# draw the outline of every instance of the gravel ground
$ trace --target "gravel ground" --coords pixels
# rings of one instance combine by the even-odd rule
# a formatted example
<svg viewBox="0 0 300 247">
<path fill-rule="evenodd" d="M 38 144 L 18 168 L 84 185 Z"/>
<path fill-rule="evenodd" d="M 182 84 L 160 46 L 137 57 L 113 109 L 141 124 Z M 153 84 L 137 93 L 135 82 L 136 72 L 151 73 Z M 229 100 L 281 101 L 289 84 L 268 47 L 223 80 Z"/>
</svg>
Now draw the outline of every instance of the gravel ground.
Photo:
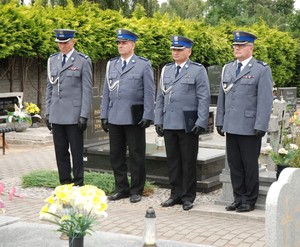
<svg viewBox="0 0 300 247">
<path fill-rule="evenodd" d="M 45 199 L 50 196 L 54 189 L 40 187 L 42 188 L 35 187 L 29 188 L 22 188 L 21 178 L 17 177 L 7 178 L 0 180 L 0 183 L 4 183 L 5 187 L 6 194 L 13 186 L 16 188 L 16 195 L 24 195 L 25 198 L 38 198 Z M 170 189 L 161 188 L 157 187 L 152 195 L 148 196 L 143 196 L 141 202 L 134 204 L 137 205 L 145 206 L 151 205 L 155 206 L 159 205 L 164 201 L 169 198 L 170 194 Z M 219 189 L 209 193 L 204 193 L 198 192 L 194 204 L 213 204 L 216 199 L 221 195 L 222 189 Z M 10 151 L 14 153 L 25 152 L 32 149 L 23 145 L 14 145 L 14 149 Z M 128 199 L 124 199 L 117 201 L 111 201 L 108 203 L 117 205 L 122 204 L 127 203 L 131 204 Z M 179 210 L 182 208 L 180 205 L 176 205 L 167 209 L 175 208 Z"/>
<path fill-rule="evenodd" d="M 7 192 L 14 186 L 16 189 L 16 195 L 22 195 L 26 198 L 39 198 L 44 199 L 51 195 L 54 189 L 49 188 L 45 188 L 41 187 L 41 188 L 36 187 L 28 188 L 22 188 L 21 183 L 21 179 L 17 177 L 15 178 L 9 178 L 1 180 L 0 182 L 5 184 L 5 192 Z M 146 205 L 160 205 L 160 203 L 169 198 L 170 194 L 170 189 L 156 187 L 153 194 L 149 196 L 143 196 L 141 202 L 137 204 L 143 206 Z M 198 192 L 194 204 L 212 204 L 220 195 L 222 189 L 219 189 L 209 193 L 204 193 Z M 130 203 L 129 200 L 120 200 L 111 202 L 109 203 L 118 204 Z"/>
</svg>

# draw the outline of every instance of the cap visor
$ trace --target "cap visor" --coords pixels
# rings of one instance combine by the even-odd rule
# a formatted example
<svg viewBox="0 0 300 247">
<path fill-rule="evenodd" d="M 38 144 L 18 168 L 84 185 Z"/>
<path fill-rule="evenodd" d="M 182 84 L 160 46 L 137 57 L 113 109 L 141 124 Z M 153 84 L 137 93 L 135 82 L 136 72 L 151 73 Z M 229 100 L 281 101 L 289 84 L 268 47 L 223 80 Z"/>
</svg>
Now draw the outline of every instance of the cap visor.
<svg viewBox="0 0 300 247">
<path fill-rule="evenodd" d="M 170 49 L 176 49 L 181 50 L 187 48 L 184 46 L 171 46 Z"/>
<path fill-rule="evenodd" d="M 121 41 L 131 41 L 133 40 L 127 39 L 122 39 L 118 38 L 117 37 L 116 42 Z"/>
<path fill-rule="evenodd" d="M 232 43 L 234 45 L 241 45 L 249 43 L 249 41 L 237 41 Z"/>
<path fill-rule="evenodd" d="M 55 42 L 60 43 L 65 43 L 71 40 L 71 38 L 63 40 L 57 39 L 56 37 Z"/>
</svg>

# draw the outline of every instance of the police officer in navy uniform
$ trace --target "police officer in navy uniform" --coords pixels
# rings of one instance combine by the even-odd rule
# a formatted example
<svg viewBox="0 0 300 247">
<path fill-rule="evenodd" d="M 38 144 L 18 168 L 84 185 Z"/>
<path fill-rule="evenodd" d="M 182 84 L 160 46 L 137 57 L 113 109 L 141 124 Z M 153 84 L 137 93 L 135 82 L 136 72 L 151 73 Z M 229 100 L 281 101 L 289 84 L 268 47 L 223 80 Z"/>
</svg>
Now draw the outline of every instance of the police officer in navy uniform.
<svg viewBox="0 0 300 247">
<path fill-rule="evenodd" d="M 191 54 L 192 50 L 193 41 L 188 38 L 181 36 L 171 36 L 172 44 L 171 48 L 174 62 L 166 65 L 162 70 L 160 83 L 156 100 L 155 117 L 155 121 L 156 131 L 159 136 L 164 136 L 169 174 L 169 180 L 171 187 L 171 195 L 166 201 L 162 202 L 162 207 L 168 207 L 181 203 L 184 210 L 190 210 L 196 197 L 197 179 L 196 171 L 198 150 L 199 146 L 199 134 L 203 133 L 207 127 L 209 113 L 210 95 L 209 82 L 206 70 L 204 66 L 198 63 L 192 62 L 189 58 Z M 184 112 L 195 112 L 195 121 L 192 122 L 191 131 L 187 130 Z"/>
<path fill-rule="evenodd" d="M 141 200 L 146 178 L 145 163 L 145 150 L 146 146 L 145 131 L 154 120 L 154 106 L 155 88 L 153 72 L 151 64 L 146 58 L 140 57 L 134 54 L 135 47 L 138 36 L 134 33 L 125 29 L 118 29 L 117 36 L 118 51 L 121 56 L 111 59 L 107 64 L 102 103 L 101 118 L 102 127 L 104 131 L 109 133 L 110 147 L 110 159 L 115 179 L 115 193 L 107 198 L 110 200 L 117 200 L 130 197 L 130 202 L 135 203 Z M 126 156 L 127 146 L 129 153 L 129 167 L 127 167 L 126 160 Z M 128 169 L 130 172 L 131 180 L 129 184 L 127 175 Z M 133 121 L 139 114 L 141 115 L 137 122 Z M 142 106 L 137 113 L 135 106 Z"/>
<path fill-rule="evenodd" d="M 234 202 L 230 205 L 226 207 L 226 211 L 247 212 L 254 210 L 259 191 L 259 174 L 258 159 L 261 148 L 261 140 L 267 130 L 272 108 L 273 96 L 272 92 L 273 86 L 272 76 L 270 67 L 266 64 L 253 58 L 254 41 L 257 37 L 249 32 L 239 31 L 233 31 L 234 38 L 233 45 L 235 60 L 226 64 L 223 68 L 217 105 L 216 124 L 218 133 L 222 136 L 226 135 L 226 145 L 227 157 L 233 190 Z"/>
<path fill-rule="evenodd" d="M 56 37 L 55 42 L 57 42 L 60 52 L 51 55 L 48 60 L 47 73 L 46 104 L 46 121 L 48 128 L 52 131 L 60 183 L 65 184 L 73 183 L 80 186 L 84 184 L 83 147 L 83 134 L 87 126 L 87 122 L 90 114 L 92 102 L 92 64 L 89 57 L 81 53 L 77 52 L 74 48 L 75 42 L 74 38 L 75 30 L 63 29 L 55 29 Z M 73 179 L 71 175 L 71 164 L 69 147 L 72 155 L 73 173 Z"/>
</svg>

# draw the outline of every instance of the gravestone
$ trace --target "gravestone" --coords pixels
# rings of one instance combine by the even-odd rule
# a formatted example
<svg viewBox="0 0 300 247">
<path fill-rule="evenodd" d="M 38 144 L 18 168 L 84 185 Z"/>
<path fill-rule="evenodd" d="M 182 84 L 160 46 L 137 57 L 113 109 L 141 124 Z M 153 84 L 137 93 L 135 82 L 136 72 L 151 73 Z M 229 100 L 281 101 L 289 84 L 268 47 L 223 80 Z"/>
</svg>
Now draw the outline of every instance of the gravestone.
<svg viewBox="0 0 300 247">
<path fill-rule="evenodd" d="M 101 109 L 100 104 L 101 106 L 101 98 L 99 94 L 98 88 L 93 88 L 93 100 L 91 114 L 88 124 L 87 130 L 85 131 L 84 138 L 84 147 L 86 148 L 91 146 L 98 145 L 106 141 L 107 143 L 108 139 L 108 134 L 103 131 L 101 125 L 101 120 L 100 115 Z"/>
<path fill-rule="evenodd" d="M 272 184 L 267 195 L 266 204 L 266 222 L 266 247 L 281 247 L 285 246 L 290 247 L 296 247 L 300 246 L 300 213 L 299 215 L 300 207 L 300 168 L 286 168 L 281 173 L 278 180 Z"/>
<path fill-rule="evenodd" d="M 218 97 L 220 84 L 221 79 L 222 67 L 221 65 L 212 65 L 207 68 L 207 71 L 210 84 L 211 101 L 211 105 L 216 105 Z"/>
<path fill-rule="evenodd" d="M 22 103 L 23 93 L 21 92 L 13 92 L 9 93 L 1 93 L 0 96 L 0 123 L 3 122 L 5 122 L 5 120 L 7 116 L 7 111 L 14 112 L 15 110 L 15 104 L 18 105 L 19 105 L 20 100 Z"/>
<path fill-rule="evenodd" d="M 283 136 L 283 130 L 288 129 L 289 127 L 289 119 L 290 115 L 287 111 L 287 103 L 283 98 L 280 100 L 275 99 L 273 102 L 273 110 L 270 118 L 267 135 L 267 141 L 265 145 L 262 145 L 260 159 L 259 158 L 260 164 L 263 164 L 268 171 L 275 171 L 275 165 L 273 161 L 270 157 L 268 151 L 266 151 L 270 145 L 274 151 L 277 152 L 279 148 L 283 147 L 282 146 Z"/>
<path fill-rule="evenodd" d="M 296 111 L 297 101 L 297 87 L 278 87 L 276 93 L 278 101 L 279 99 L 280 101 L 282 97 L 287 103 L 288 109 L 290 114 L 294 113 Z"/>
</svg>

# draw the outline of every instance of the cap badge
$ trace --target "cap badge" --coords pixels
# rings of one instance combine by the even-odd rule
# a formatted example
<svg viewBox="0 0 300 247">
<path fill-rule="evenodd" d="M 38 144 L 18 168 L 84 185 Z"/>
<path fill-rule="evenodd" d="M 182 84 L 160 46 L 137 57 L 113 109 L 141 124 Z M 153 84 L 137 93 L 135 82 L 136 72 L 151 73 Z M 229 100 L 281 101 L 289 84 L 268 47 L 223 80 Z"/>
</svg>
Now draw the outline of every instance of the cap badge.
<svg viewBox="0 0 300 247">
<path fill-rule="evenodd" d="M 178 36 L 174 36 L 174 41 L 178 42 L 176 41 L 178 41 Z"/>
<path fill-rule="evenodd" d="M 118 31 L 118 34 L 122 34 L 122 30 L 120 28 Z"/>
</svg>

